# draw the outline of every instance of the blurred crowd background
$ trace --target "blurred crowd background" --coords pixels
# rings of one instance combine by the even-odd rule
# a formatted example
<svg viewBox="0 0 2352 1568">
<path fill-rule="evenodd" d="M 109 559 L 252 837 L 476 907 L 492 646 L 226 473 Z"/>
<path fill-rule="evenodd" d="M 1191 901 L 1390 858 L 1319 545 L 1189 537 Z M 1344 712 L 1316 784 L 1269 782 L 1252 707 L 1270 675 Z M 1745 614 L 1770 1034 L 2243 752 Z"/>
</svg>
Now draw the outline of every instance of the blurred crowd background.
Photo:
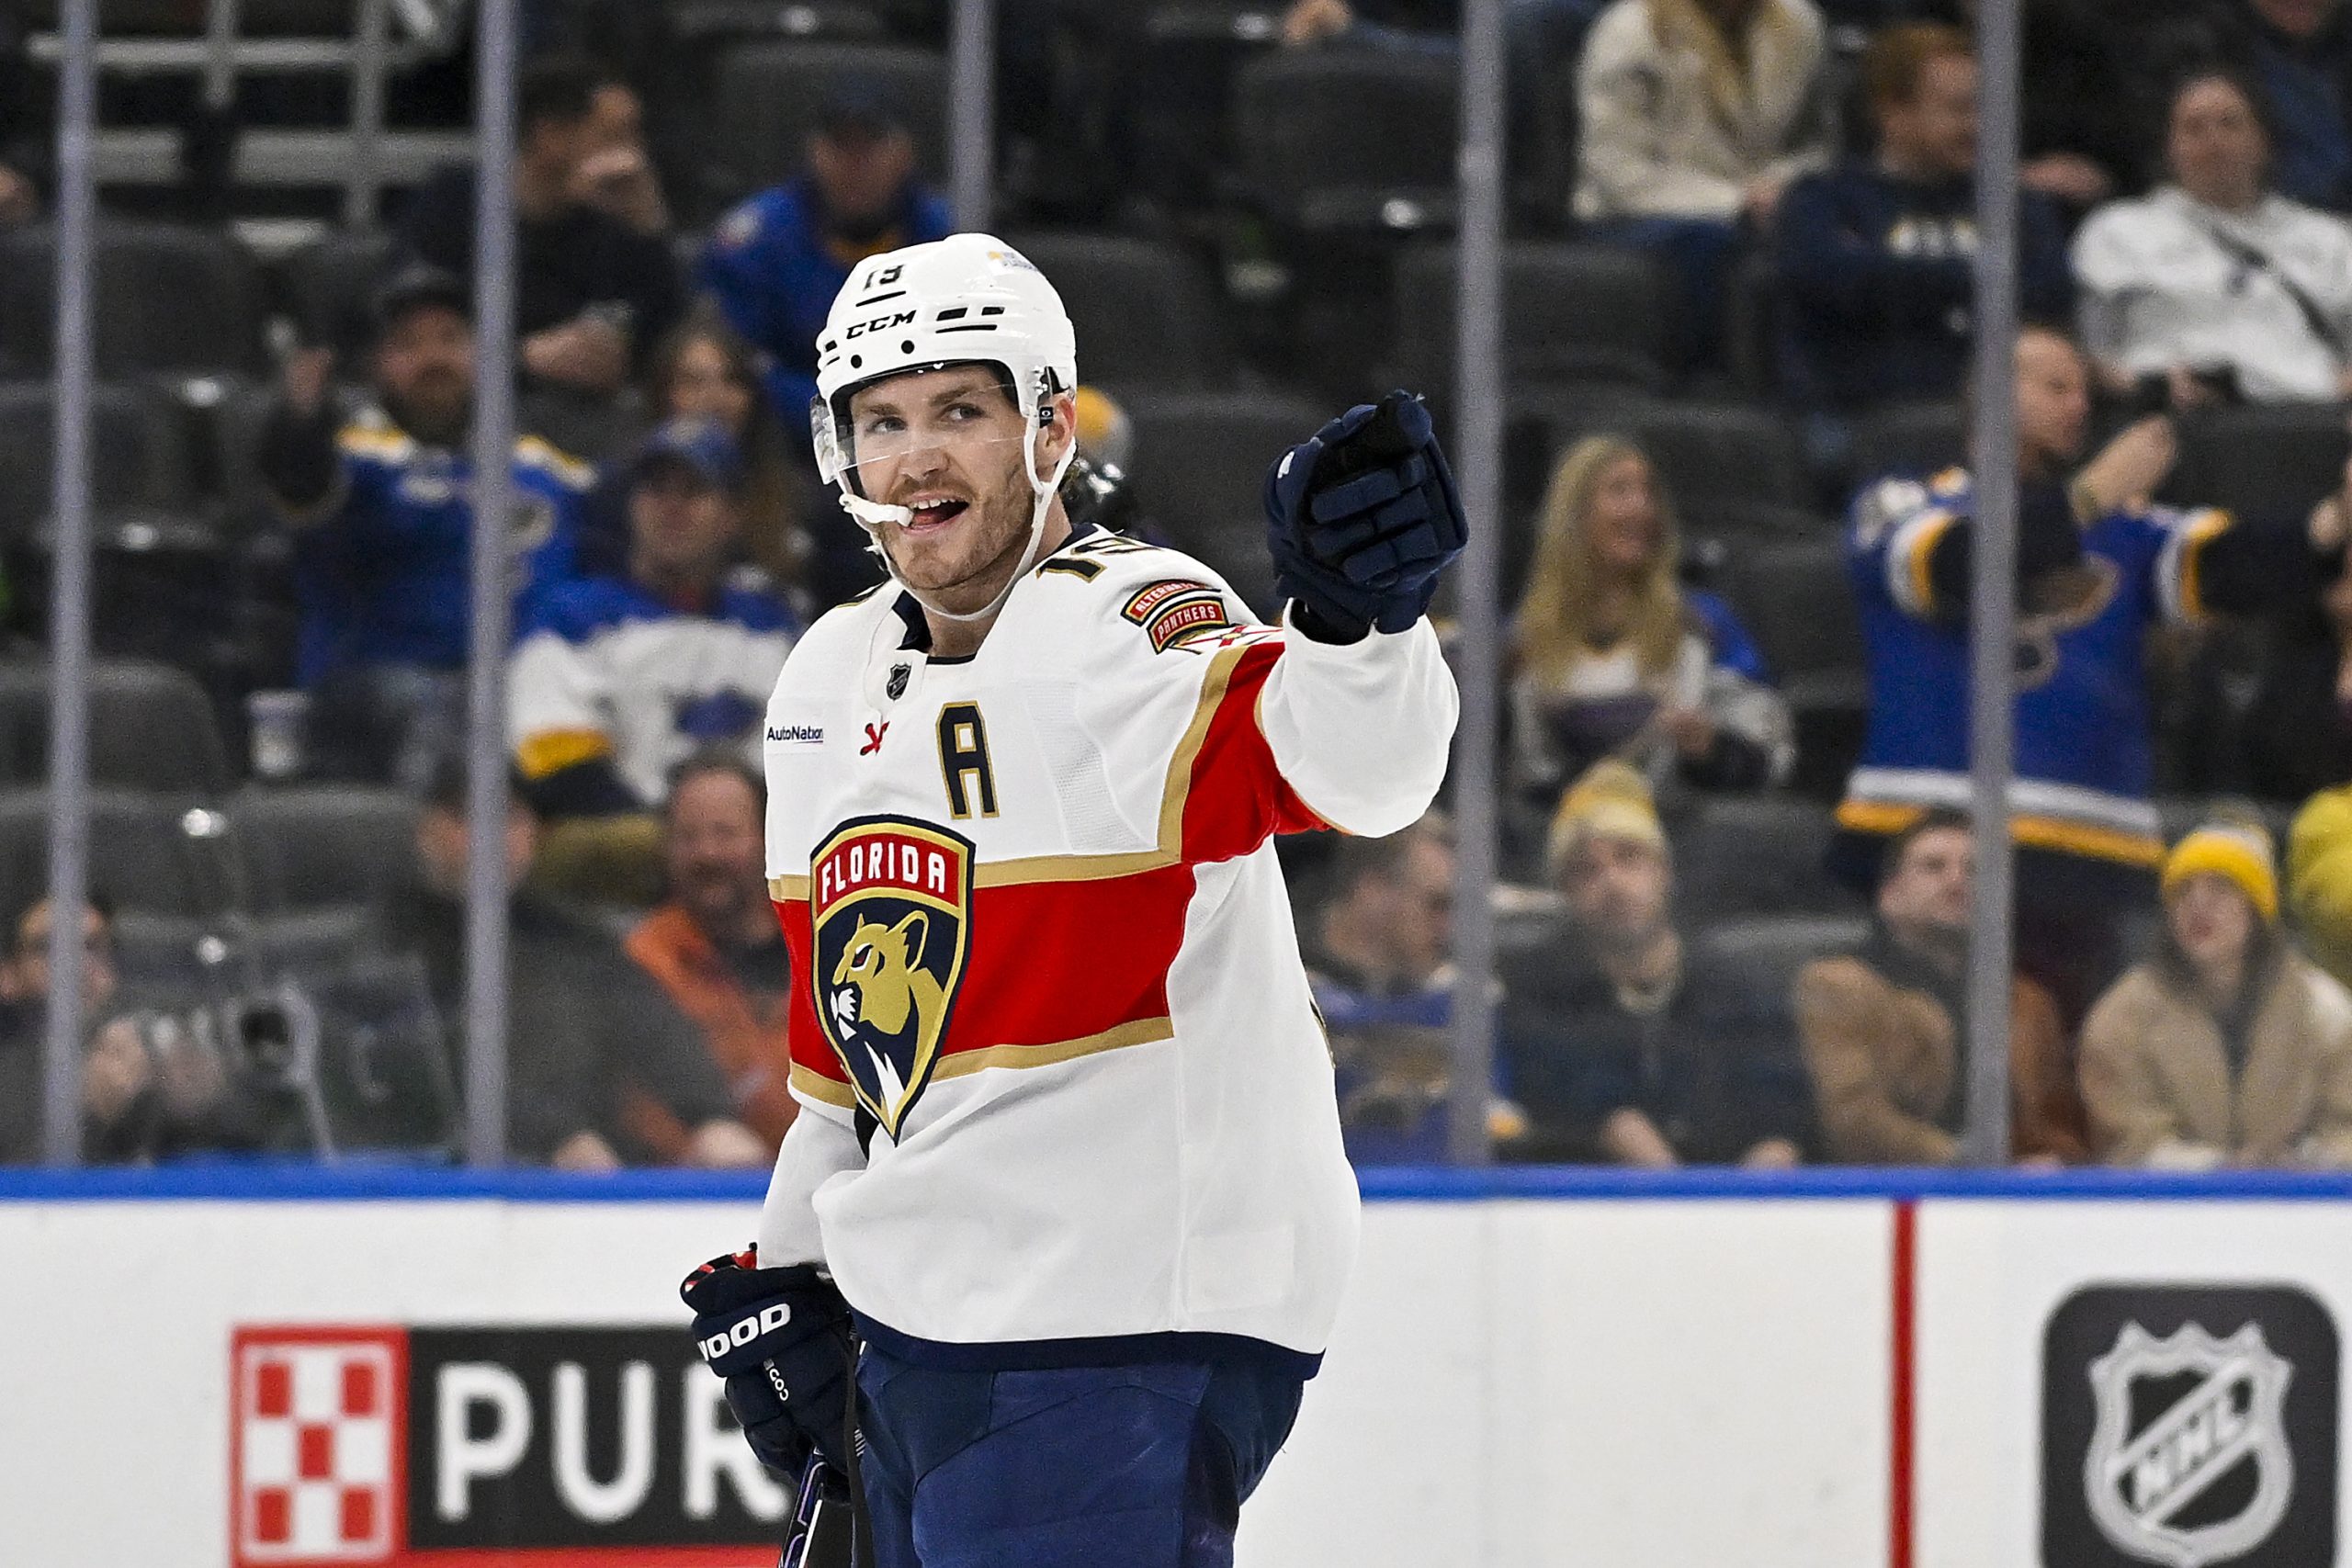
<svg viewBox="0 0 2352 1568">
<path fill-rule="evenodd" d="M 1951 1163 L 1967 1120 L 1966 673 L 1974 492 L 1966 471 L 1977 91 L 1970 0 L 1506 0 L 1505 706 L 1493 1144 L 1500 1158 L 1639 1164 Z M 35 1158 L 51 923 L 84 922 L 85 1143 L 91 1159 L 448 1156 L 459 1126 L 473 218 L 469 7 L 405 0 L 363 48 L 348 0 L 244 0 L 233 35 L 207 43 L 205 0 L 108 0 L 100 83 L 92 908 L 62 914 L 45 902 L 56 8 L 36 0 L 0 16 L 0 1161 Z M 2023 0 L 2016 950 L 2011 1065 L 2016 1158 L 2174 1167 L 2352 1163 L 2352 589 L 2343 571 L 2352 481 L 2352 14 L 2341 0 Z M 765 1165 L 791 1116 L 780 1018 L 791 978 L 764 892 L 758 725 L 775 673 L 805 625 L 878 576 L 859 532 L 814 480 L 806 419 L 817 326 L 857 259 L 947 232 L 945 8 L 935 0 L 527 0 L 514 178 L 521 429 L 513 461 L 511 1148 L 555 1166 Z M 1267 463 L 1342 406 L 1404 384 L 1450 417 L 1461 94 L 1457 8 L 1444 0 L 998 0 L 992 224 L 1057 283 L 1079 326 L 1082 461 L 1064 491 L 1073 514 L 1196 553 L 1272 615 L 1258 492 Z M 1359 1162 L 1444 1157 L 1454 840 L 1442 813 L 1389 840 L 1283 843 Z"/>
</svg>

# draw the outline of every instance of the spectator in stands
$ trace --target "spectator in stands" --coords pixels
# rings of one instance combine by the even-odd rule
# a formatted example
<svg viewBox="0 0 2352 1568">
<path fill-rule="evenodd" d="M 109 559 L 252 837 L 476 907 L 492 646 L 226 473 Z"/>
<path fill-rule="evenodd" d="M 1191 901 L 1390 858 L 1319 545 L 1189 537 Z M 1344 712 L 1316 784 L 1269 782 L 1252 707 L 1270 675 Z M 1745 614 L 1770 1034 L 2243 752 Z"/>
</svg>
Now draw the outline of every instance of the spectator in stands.
<svg viewBox="0 0 2352 1568">
<path fill-rule="evenodd" d="M 508 674 L 509 716 L 526 789 L 549 827 L 541 859 L 544 886 L 603 901 L 649 904 L 659 892 L 659 832 L 655 819 L 672 769 L 700 748 L 724 746 L 757 765 L 765 704 L 801 625 L 790 608 L 759 586 L 742 586 L 729 576 L 739 551 L 744 468 L 734 441 L 714 422 L 679 420 L 657 429 L 631 461 L 628 501 L 631 547 L 625 576 L 576 578 L 547 586 L 526 600 Z"/>
<path fill-rule="evenodd" d="M 2352 399 L 2352 231 L 2342 220 L 2267 190 L 2268 140 L 2251 83 L 2225 70 L 2211 67 L 2184 80 L 2172 96 L 2166 146 L 2172 182 L 2142 198 L 2113 203 L 2093 215 L 2074 243 L 2084 337 L 2105 389 L 2116 396 L 2181 412 L 2219 401 L 2290 402 Z"/>
<path fill-rule="evenodd" d="M 7 928 L 8 947 L 0 960 L 0 1165 L 33 1162 L 40 1156 L 41 1145 L 52 910 L 45 896 L 19 911 Z M 85 1060 L 82 1089 L 85 1138 L 103 1135 L 120 1122 L 151 1079 L 149 1065 L 134 1036 L 97 1027 Z M 112 1001 L 118 989 L 110 909 L 96 902 L 85 912 L 81 991 L 85 1022 L 96 1023 Z"/>
<path fill-rule="evenodd" d="M 115 953 L 113 912 L 102 899 L 86 907 L 83 929 L 82 994 L 85 1038 L 80 1090 L 82 1156 L 91 1163 L 146 1162 L 192 1151 L 254 1146 L 260 1123 L 251 1089 L 238 1083 L 217 1042 L 189 1028 L 185 1009 L 162 1010 L 126 1004 Z M 41 1126 L 45 1039 L 48 1022 L 52 905 L 43 896 L 10 922 L 7 949 L 0 958 L 0 1165 L 39 1157 Z"/>
<path fill-rule="evenodd" d="M 734 1119 L 727 1087 L 691 1024 L 603 932 L 528 893 L 516 893 L 509 906 L 508 1140 L 514 1158 L 573 1170 L 605 1170 L 659 1157 L 633 1134 L 649 1110 L 656 1110 L 686 1133 L 679 1164 L 763 1168 L 770 1159 L 766 1143 Z M 418 878 L 387 900 L 383 921 L 392 950 L 420 958 L 456 1061 L 462 1061 L 466 1015 L 465 908 L 469 854 L 465 773 L 460 765 L 437 768 L 417 829 Z M 509 888 L 520 886 L 535 857 L 539 825 L 519 791 L 510 797 L 504 848 Z"/>
<path fill-rule="evenodd" d="M 708 303 L 699 303 L 652 350 L 642 392 L 652 428 L 680 419 L 714 422 L 733 437 L 743 459 L 745 477 L 740 502 L 743 556 L 805 619 L 870 583 L 873 574 L 865 536 L 838 508 L 811 507 L 812 475 L 797 464 L 786 423 L 770 405 L 750 346 Z M 630 545 L 628 514 L 630 466 L 625 461 L 611 466 L 590 500 L 579 557 L 581 575 L 623 575 Z M 824 546 L 820 550 L 801 521 L 813 512 Z M 829 509 L 835 526 L 822 527 Z"/>
<path fill-rule="evenodd" d="M 1630 761 L 1658 785 L 1674 780 L 1706 787 L 1753 789 L 1784 781 L 1794 761 L 1792 720 L 1751 638 L 1720 598 L 1680 585 L 1678 524 L 1651 463 L 1635 445 L 1617 436 L 1580 440 L 1557 467 L 1545 502 L 1537 556 L 1511 631 L 1516 669 L 1510 690 L 1519 786 L 1547 802 L 1594 761 L 1611 756 Z"/>
<path fill-rule="evenodd" d="M 1577 72 L 1581 115 L 1575 212 L 1593 238 L 1654 251 L 1676 275 L 1690 358 L 1712 358 L 1717 350 L 1727 277 L 1747 235 L 1767 231 L 1789 181 L 1827 164 L 1834 148 L 1834 101 L 1825 79 L 1826 28 L 1812 0 L 1614 0 L 1591 27 Z"/>
<path fill-rule="evenodd" d="M 514 189 L 516 220 L 515 310 L 521 365 L 536 384 L 600 403 L 622 390 L 633 363 L 679 316 L 684 300 L 665 235 L 642 231 L 606 209 L 607 205 L 643 207 L 643 179 L 628 172 L 611 144 L 610 115 L 600 120 L 598 96 L 616 82 L 583 61 L 554 58 L 526 66 L 519 83 Z M 474 260 L 476 171 L 469 164 L 443 170 L 415 193 L 399 232 L 399 254 L 470 277 Z M 583 186 L 594 186 L 604 205 L 589 205 L 581 198 Z"/>
<path fill-rule="evenodd" d="M 2068 1020 L 2077 1020 L 2120 968 L 2117 921 L 2147 903 L 2162 848 L 2151 803 L 2153 726 L 2143 642 L 2154 626 L 2307 605 L 2342 571 L 2345 528 L 2340 502 L 2322 502 L 2299 527 L 2153 508 L 2148 501 L 2172 469 L 2177 449 L 2170 420 L 2157 415 L 2130 425 L 2077 470 L 2090 405 L 2084 358 L 2061 331 L 2036 326 L 2022 333 L 2014 355 L 2020 468 L 2018 513 L 2018 665 L 2012 830 L 2020 847 L 2018 942 L 2021 966 L 2052 992 Z M 1845 870 L 1862 881 L 1880 844 L 1934 808 L 1968 799 L 1968 623 L 1974 497 L 1969 474 L 1958 468 L 1929 478 L 1891 477 L 1865 489 L 1851 512 L 1849 566 L 1860 605 L 1870 689 L 1869 730 L 1838 813 Z"/>
<path fill-rule="evenodd" d="M 639 234 L 667 241 L 673 220 L 645 136 L 643 105 L 635 89 L 625 82 L 607 77 L 597 84 L 592 95 L 586 130 L 586 146 L 572 171 L 568 195 L 575 205 L 605 213 Z"/>
<path fill-rule="evenodd" d="M 346 422 L 334 396 L 330 351 L 307 349 L 290 357 L 258 446 L 255 466 L 281 520 L 295 532 L 293 570 L 300 614 L 298 678 L 312 695 L 309 745 L 314 769 L 325 774 L 422 783 L 431 759 L 458 734 L 469 651 L 471 531 L 469 431 L 473 389 L 473 340 L 464 284 L 432 268 L 406 268 L 376 299 L 375 402 Z M 518 440 L 512 476 L 518 500 L 530 508 L 514 536 L 519 588 L 568 571 L 580 500 L 593 476 L 541 441 Z"/>
<path fill-rule="evenodd" d="M 700 263 L 699 280 L 738 332 L 761 353 L 770 403 L 779 411 L 807 410 L 815 395 L 816 344 L 831 305 L 858 261 L 893 249 L 943 238 L 954 229 L 946 203 L 916 178 L 914 143 L 902 110 L 876 85 L 853 81 L 838 86 L 823 106 L 808 143 L 808 171 L 748 200 L 720 220 Z M 806 443 L 806 426 L 791 427 Z"/>
<path fill-rule="evenodd" d="M 1964 33 L 1935 24 L 1899 24 L 1875 36 L 1863 60 L 1864 88 L 1878 133 L 1875 158 L 1795 181 L 1782 197 L 1775 227 L 1778 265 L 1786 301 L 1782 368 L 1785 390 L 1800 407 L 1836 415 L 1893 399 L 1942 399 L 1959 394 L 1966 369 L 1973 292 L 1976 66 Z M 2023 306 L 2030 316 L 2063 319 L 2072 298 L 2061 218 L 2047 197 L 2029 191 L 2019 198 L 2018 271 Z M 1842 444 L 1835 423 L 1815 422 L 1816 454 L 1827 461 Z"/>
<path fill-rule="evenodd" d="M 1343 38 L 1359 43 L 1415 45 L 1457 32 L 1460 19 L 1459 0 L 1293 0 L 1282 19 L 1281 39 L 1287 46 L 1299 47 Z"/>
<path fill-rule="evenodd" d="M 2224 819 L 2200 826 L 2176 844 L 2163 869 L 2165 919 L 2153 958 L 2131 970 L 2096 1006 L 2082 1034 L 2082 1087 L 2097 1155 L 2107 1163 L 2177 1169 L 2279 1166 L 2352 1167 L 2352 993 L 2297 953 L 2282 927 L 2270 835 L 2257 824 Z"/>
<path fill-rule="evenodd" d="M 1452 1055 L 1447 1038 L 1455 976 L 1451 961 L 1451 918 L 1454 858 L 1449 825 L 1433 816 L 1383 840 L 1341 840 L 1334 857 L 1330 891 L 1306 941 L 1309 984 L 1331 1040 L 1343 1132 L 1351 1158 L 1359 1164 L 1437 1161 L 1445 1158 Z M 1514 1109 L 1498 1100 L 1489 1106 L 1489 1133 L 1499 1139 L 1521 1130 Z"/>
<path fill-rule="evenodd" d="M 1917 818 L 1886 844 L 1871 935 L 1855 953 L 1815 960 L 1799 973 L 1792 992 L 1798 1032 L 1812 1073 L 1826 1152 L 1839 1162 L 1930 1165 L 1956 1164 L 1969 1111 L 1962 1050 L 1966 1037 L 1973 835 L 1965 817 L 1940 809 Z M 2010 1060 L 2012 1157 L 2038 1164 L 2079 1159 L 2084 1153 L 2083 1121 L 2057 1009 L 2046 990 L 2019 975 L 2011 987 Z"/>
<path fill-rule="evenodd" d="M 1509 1151 L 1514 1157 L 1596 1161 L 1657 1168 L 1705 1163 L 1779 1168 L 1798 1165 L 1810 1133 L 1808 1093 L 1782 996 L 1683 939 L 1673 923 L 1671 854 L 1649 790 L 1639 773 L 1614 761 L 1597 764 L 1563 795 L 1548 838 L 1548 863 L 1571 913 L 1574 932 L 1566 951 L 1548 943 L 1518 953 L 1503 966 L 1502 1044 L 1508 1080 L 1529 1119 L 1529 1133 Z"/>
<path fill-rule="evenodd" d="M 791 980 L 788 956 L 768 887 L 764 854 L 765 784 L 759 768 L 733 752 L 706 752 L 690 759 L 674 772 L 663 818 L 663 852 L 668 898 L 628 933 L 625 951 L 701 1030 L 707 1051 L 728 1080 L 739 1119 L 775 1149 L 795 1115 L 786 1023 Z M 683 1144 L 685 1130 L 659 1114 L 648 1116 L 639 1137 L 657 1147 L 673 1148 Z"/>
</svg>

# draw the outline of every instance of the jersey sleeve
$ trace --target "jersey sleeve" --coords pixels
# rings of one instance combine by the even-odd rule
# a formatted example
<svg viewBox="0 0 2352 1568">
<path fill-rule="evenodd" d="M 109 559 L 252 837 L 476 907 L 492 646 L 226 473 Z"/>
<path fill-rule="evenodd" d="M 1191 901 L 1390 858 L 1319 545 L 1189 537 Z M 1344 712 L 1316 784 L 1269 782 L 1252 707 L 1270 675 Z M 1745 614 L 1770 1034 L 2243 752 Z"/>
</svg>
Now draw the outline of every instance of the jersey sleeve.
<svg viewBox="0 0 2352 1568">
<path fill-rule="evenodd" d="M 1888 601 L 1906 615 L 1921 620 L 1942 618 L 1951 608 L 1939 604 L 1931 570 L 1937 549 L 1964 519 L 1964 512 L 1933 487 L 1910 478 L 1889 478 L 1867 489 L 1856 502 L 1849 535 L 1849 549 L 1858 584 L 1865 594 Z"/>
<path fill-rule="evenodd" d="M 812 1201 L 817 1190 L 834 1175 L 864 1167 L 865 1157 L 853 1128 L 828 1116 L 797 1116 L 783 1139 L 763 1206 L 755 1250 L 761 1267 L 783 1267 L 799 1263 L 826 1261 Z"/>
<path fill-rule="evenodd" d="M 508 664 L 509 727 L 517 763 L 526 782 L 537 783 L 568 768 L 611 757 L 615 749 L 607 719 L 611 682 L 588 648 L 544 622 L 526 629 Z"/>
</svg>

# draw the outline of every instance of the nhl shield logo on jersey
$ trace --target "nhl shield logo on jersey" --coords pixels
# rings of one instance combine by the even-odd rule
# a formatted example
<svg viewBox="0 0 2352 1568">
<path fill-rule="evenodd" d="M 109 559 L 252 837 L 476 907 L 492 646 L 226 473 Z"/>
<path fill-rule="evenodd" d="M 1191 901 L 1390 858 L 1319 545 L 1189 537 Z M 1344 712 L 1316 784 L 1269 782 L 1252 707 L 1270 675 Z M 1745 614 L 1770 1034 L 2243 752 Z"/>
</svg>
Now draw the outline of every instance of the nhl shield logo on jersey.
<svg viewBox="0 0 2352 1568">
<path fill-rule="evenodd" d="M 894 1140 L 933 1074 L 947 1028 L 968 947 L 974 852 L 969 840 L 943 828 L 890 818 L 866 818 L 839 828 L 811 858 L 812 974 L 817 1015 L 863 1106 Z"/>
<path fill-rule="evenodd" d="M 2293 1368 L 2267 1346 L 2261 1324 L 2250 1322 L 2224 1339 L 2192 1322 L 2163 1339 L 2127 1321 L 2111 1350 L 2089 1367 L 2098 1418 L 2084 1466 L 2090 1516 L 2109 1542 L 2132 1558 L 2177 1568 L 2199 1568 L 2240 1558 L 2264 1542 L 2284 1519 L 2294 1492 L 2294 1461 L 2288 1445 L 2282 1409 Z"/>
</svg>

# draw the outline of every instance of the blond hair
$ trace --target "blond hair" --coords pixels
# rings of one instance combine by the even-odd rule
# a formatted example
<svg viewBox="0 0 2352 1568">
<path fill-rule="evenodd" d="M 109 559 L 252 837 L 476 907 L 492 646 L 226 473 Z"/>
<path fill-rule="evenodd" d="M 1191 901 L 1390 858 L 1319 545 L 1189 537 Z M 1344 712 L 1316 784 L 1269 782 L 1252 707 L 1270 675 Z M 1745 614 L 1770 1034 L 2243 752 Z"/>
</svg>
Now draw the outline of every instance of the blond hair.
<svg viewBox="0 0 2352 1568">
<path fill-rule="evenodd" d="M 1544 499 L 1533 567 L 1513 624 L 1513 648 L 1521 671 L 1542 681 L 1559 681 L 1577 661 L 1602 648 L 1595 626 L 1602 588 L 1586 521 L 1601 479 L 1610 468 L 1629 458 L 1649 469 L 1659 514 L 1659 542 L 1636 590 L 1633 614 L 1619 639 L 1632 644 L 1640 671 L 1653 678 L 1671 672 L 1677 661 L 1685 630 L 1685 611 L 1679 585 L 1679 533 L 1670 502 L 1645 453 L 1628 437 L 1603 434 L 1582 438 L 1560 459 Z"/>
<path fill-rule="evenodd" d="M 1653 36 L 1663 48 L 1685 50 L 1696 55 L 1702 63 L 1708 102 L 1719 123 L 1736 131 L 1747 127 L 1754 108 L 1748 62 L 1754 51 L 1754 36 L 1765 33 L 1791 36 L 1798 31 L 1798 16 L 1781 0 L 1760 0 L 1736 38 L 1695 0 L 1645 0 Z"/>
</svg>

